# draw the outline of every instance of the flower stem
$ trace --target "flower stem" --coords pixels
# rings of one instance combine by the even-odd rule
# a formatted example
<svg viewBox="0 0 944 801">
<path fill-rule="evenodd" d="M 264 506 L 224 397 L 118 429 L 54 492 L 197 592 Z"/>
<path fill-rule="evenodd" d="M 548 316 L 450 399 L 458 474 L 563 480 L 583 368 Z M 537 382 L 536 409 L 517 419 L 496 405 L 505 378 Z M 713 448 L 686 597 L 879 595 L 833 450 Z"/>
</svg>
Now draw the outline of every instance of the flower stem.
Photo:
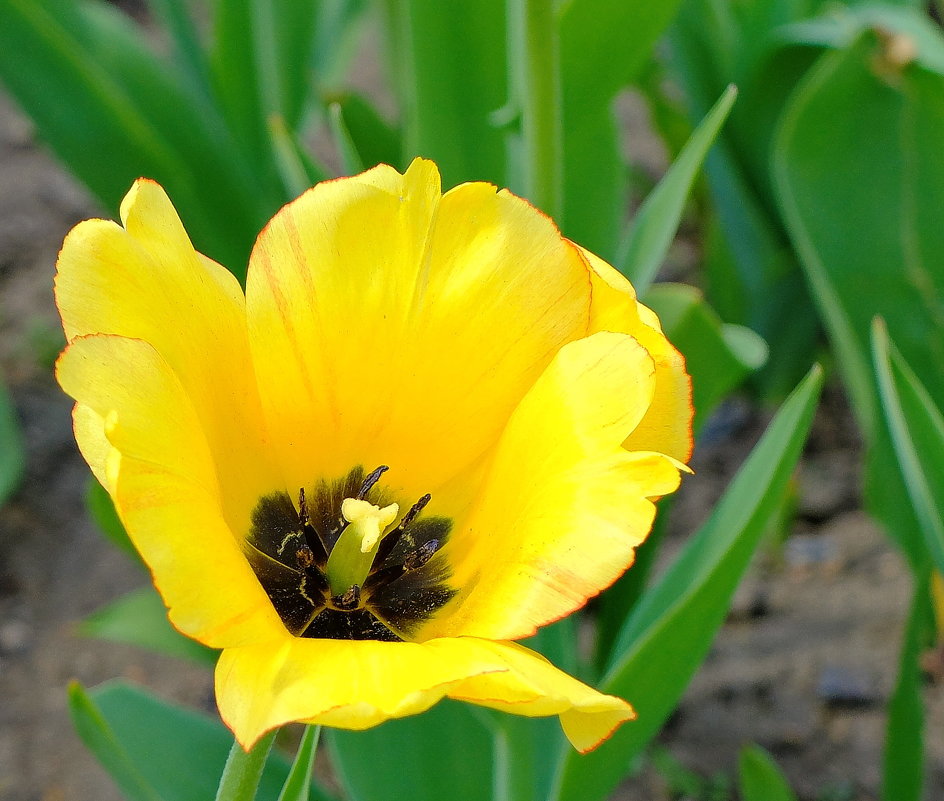
<svg viewBox="0 0 944 801">
<path fill-rule="evenodd" d="M 234 742 L 224 767 L 215 801 L 253 801 L 269 753 L 277 733 L 275 730 L 263 736 L 251 750 L 247 753 L 237 741 Z"/>
<path fill-rule="evenodd" d="M 509 20 L 511 27 L 509 62 L 513 71 L 512 82 L 516 88 L 521 111 L 521 125 L 525 159 L 525 194 L 537 206 L 554 219 L 559 219 L 562 189 L 561 170 L 561 131 L 558 33 L 553 0 L 508 0 Z"/>
</svg>

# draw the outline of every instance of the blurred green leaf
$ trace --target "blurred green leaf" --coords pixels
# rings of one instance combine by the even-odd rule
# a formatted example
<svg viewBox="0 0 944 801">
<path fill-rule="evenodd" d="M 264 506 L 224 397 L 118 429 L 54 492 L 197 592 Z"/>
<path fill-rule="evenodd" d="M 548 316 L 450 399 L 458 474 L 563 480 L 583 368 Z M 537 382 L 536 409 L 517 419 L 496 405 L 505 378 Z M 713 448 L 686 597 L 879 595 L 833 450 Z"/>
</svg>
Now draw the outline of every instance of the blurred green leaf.
<svg viewBox="0 0 944 801">
<path fill-rule="evenodd" d="M 77 681 L 73 681 L 68 688 L 70 712 L 74 727 L 87 748 L 93 753 L 118 786 L 125 797 L 130 801 L 162 801 L 161 797 L 140 772 L 94 701 Z"/>
<path fill-rule="evenodd" d="M 567 236 L 610 261 L 615 258 L 626 201 L 625 167 L 620 152 L 619 139 L 611 103 L 617 92 L 632 82 L 651 56 L 653 48 L 676 13 L 680 0 L 653 3 L 646 0 L 624 0 L 620 2 L 605 0 L 566 0 L 559 9 L 561 79 L 562 87 L 564 211 L 561 227 Z M 606 53 L 605 59 L 591 55 Z"/>
<path fill-rule="evenodd" d="M 902 645 L 897 683 L 888 705 L 881 798 L 885 801 L 921 801 L 924 783 L 924 714 L 922 694 L 922 673 L 919 660 L 934 628 L 934 616 L 929 601 L 930 573 L 925 569 L 917 578 L 911 609 Z"/>
<path fill-rule="evenodd" d="M 135 560 L 138 564 L 143 564 L 139 554 L 129 538 L 118 516 L 111 498 L 95 478 L 91 478 L 88 484 L 85 499 L 87 511 L 95 523 L 110 542 Z"/>
<path fill-rule="evenodd" d="M 737 94 L 736 88 L 731 86 L 725 92 L 692 135 L 678 157 L 653 191 L 649 194 L 636 215 L 617 256 L 616 264 L 624 275 L 629 278 L 640 295 L 644 294 L 654 279 L 676 234 L 685 204 L 695 178 L 707 153 L 729 113 Z"/>
<path fill-rule="evenodd" d="M 288 777 L 277 801 L 305 801 L 309 798 L 315 754 L 320 737 L 321 726 L 307 725 Z"/>
<path fill-rule="evenodd" d="M 794 95 L 783 117 L 773 151 L 773 175 L 780 205 L 827 327 L 858 418 L 870 441 L 868 493 L 871 506 L 915 566 L 921 563 L 923 547 L 913 511 L 899 500 L 907 492 L 890 447 L 890 439 L 879 413 L 869 354 L 869 332 L 872 316 L 881 315 L 905 359 L 924 379 L 928 391 L 938 404 L 944 403 L 944 321 L 940 312 L 944 283 L 944 229 L 938 217 L 944 204 L 944 159 L 939 146 L 944 137 L 944 77 L 913 63 L 904 70 L 888 60 L 886 38 L 867 30 L 846 49 L 824 55 Z"/>
<path fill-rule="evenodd" d="M 329 124 L 336 149 L 340 155 L 342 166 L 342 174 L 348 176 L 363 172 L 365 165 L 346 125 L 342 108 L 339 104 L 334 103 L 329 106 L 328 113 Z"/>
<path fill-rule="evenodd" d="M 127 643 L 158 652 L 191 660 L 209 666 L 215 665 L 219 651 L 208 648 L 178 632 L 169 622 L 165 606 L 153 586 L 146 586 L 125 595 L 87 617 L 79 626 L 79 634 L 112 641 Z"/>
<path fill-rule="evenodd" d="M 743 748 L 739 756 L 738 768 L 739 776 L 739 790 L 743 801 L 797 801 L 797 797 L 793 792 L 778 766 L 765 750 L 755 745 L 750 745 Z"/>
<path fill-rule="evenodd" d="M 70 685 L 70 710 L 81 738 L 131 801 L 205 801 L 215 797 L 217 784 L 233 740 L 232 735 L 221 723 L 197 712 L 170 704 L 141 689 L 122 681 L 112 681 L 98 686 L 87 694 L 77 682 Z M 259 786 L 258 801 L 276 800 L 289 772 L 289 762 L 281 755 L 273 752 L 267 763 Z M 313 801 L 331 801 L 331 797 L 318 787 L 313 787 L 308 797 Z"/>
<path fill-rule="evenodd" d="M 334 766 L 346 796 L 353 801 L 401 801 L 408 798 L 412 801 L 481 801 L 484 788 L 492 788 L 492 737 L 470 705 L 446 699 L 420 715 L 391 720 L 368 730 L 356 732 L 335 729 L 329 730 L 327 738 Z"/>
<path fill-rule="evenodd" d="M 693 400 L 696 432 L 721 400 L 753 370 L 758 369 L 766 360 L 766 345 L 755 333 L 743 327 L 724 325 L 696 288 L 680 284 L 657 284 L 645 296 L 643 301 L 656 312 L 669 339 L 685 357 L 687 369 L 692 378 Z"/>
<path fill-rule="evenodd" d="M 407 166 L 401 163 L 403 146 L 399 131 L 390 125 L 369 102 L 357 93 L 347 92 L 333 95 L 329 98 L 332 104 L 340 107 L 342 119 L 349 136 L 364 165 L 370 167 L 383 163 L 399 168 Z"/>
<path fill-rule="evenodd" d="M 245 272 L 245 261 L 257 231 L 282 198 L 261 180 L 262 173 L 242 155 L 215 108 L 187 82 L 175 65 L 164 62 L 149 49 L 146 38 L 123 13 L 105 3 L 52 0 L 13 0 L 0 4 L 0 76 L 49 145 L 106 207 L 114 210 L 135 179 L 143 175 L 159 181 L 169 193 L 186 223 L 196 247 L 228 266 L 238 275 Z"/>
<path fill-rule="evenodd" d="M 600 684 L 601 691 L 629 699 L 639 717 L 621 728 L 595 751 L 581 756 L 569 753 L 565 756 L 553 797 L 557 801 L 594 801 L 604 798 L 618 784 L 627 761 L 648 743 L 671 713 L 706 653 L 727 612 L 732 595 L 785 492 L 809 430 L 822 382 L 821 370 L 815 367 L 784 404 L 710 517 L 659 580 L 639 601 L 621 632 L 609 670 Z"/>
<path fill-rule="evenodd" d="M 875 319 L 872 330 L 872 349 L 882 411 L 891 435 L 894 451 L 904 477 L 908 495 L 918 520 L 926 549 L 938 571 L 944 573 L 944 518 L 944 418 L 925 388 L 889 339 L 886 327 L 880 319 Z"/>
<path fill-rule="evenodd" d="M 146 0 L 154 17 L 162 23 L 170 38 L 176 55 L 175 61 L 181 66 L 195 90 L 209 100 L 211 93 L 209 70 L 206 53 L 200 40 L 200 33 L 190 10 L 187 0 Z"/>
<path fill-rule="evenodd" d="M 750 327 L 770 344 L 771 357 L 752 382 L 764 398 L 779 399 L 794 385 L 807 366 L 819 332 L 819 324 L 769 185 L 769 154 L 771 137 L 785 100 L 818 52 L 817 48 L 793 46 L 777 37 L 783 25 L 810 12 L 807 0 L 737 4 L 705 0 L 685 0 L 670 33 L 672 70 L 685 88 L 693 120 L 702 118 L 728 83 L 739 86 L 739 97 L 729 120 L 706 159 L 705 171 L 709 179 L 713 209 L 708 222 L 705 285 L 707 298 L 725 320 Z"/>
<path fill-rule="evenodd" d="M 403 121 L 404 149 L 402 163 L 409 163 L 415 155 L 430 158 L 438 163 L 446 187 L 470 180 L 487 180 L 502 186 L 507 185 L 506 172 L 505 133 L 491 122 L 490 115 L 507 101 L 505 7 L 503 0 L 480 0 L 474 3 L 444 3 L 439 0 L 387 0 L 397 92 Z"/>
<path fill-rule="evenodd" d="M 18 486 L 25 468 L 25 460 L 19 426 L 16 415 L 5 386 L 0 381 L 0 507 Z"/>
</svg>

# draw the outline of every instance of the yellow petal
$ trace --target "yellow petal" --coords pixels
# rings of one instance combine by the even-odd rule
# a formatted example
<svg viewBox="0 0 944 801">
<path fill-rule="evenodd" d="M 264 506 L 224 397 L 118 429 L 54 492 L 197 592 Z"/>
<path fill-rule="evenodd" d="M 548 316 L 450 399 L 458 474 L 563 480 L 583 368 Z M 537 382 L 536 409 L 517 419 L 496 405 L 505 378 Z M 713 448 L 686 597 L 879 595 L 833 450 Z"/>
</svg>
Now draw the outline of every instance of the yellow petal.
<svg viewBox="0 0 944 801">
<path fill-rule="evenodd" d="M 248 348 L 244 298 L 238 282 L 225 269 L 195 252 L 175 211 L 163 190 L 154 181 L 138 180 L 124 200 L 120 210 L 125 227 L 99 219 L 82 222 L 68 234 L 57 262 L 56 295 L 67 339 L 96 333 L 113 334 L 147 341 L 157 351 L 182 384 L 214 453 L 231 515 L 246 519 L 258 494 L 278 482 L 264 455 L 262 420 Z"/>
<path fill-rule="evenodd" d="M 267 639 L 284 628 L 240 549 L 239 539 L 225 521 L 214 461 L 198 417 L 178 378 L 153 347 L 143 341 L 99 334 L 73 339 L 57 363 L 57 376 L 64 389 L 77 400 L 75 433 L 81 449 L 101 474 L 133 542 L 152 571 L 157 586 L 170 610 L 171 620 L 181 631 L 214 647 Z"/>
<path fill-rule="evenodd" d="M 459 522 L 445 550 L 454 568 L 451 584 L 459 590 L 455 599 L 418 634 L 422 637 L 469 635 L 497 639 L 516 639 L 532 634 L 537 627 L 569 614 L 614 581 L 631 564 L 634 549 L 648 534 L 655 511 L 651 500 L 677 488 L 679 480 L 677 467 L 662 454 L 626 452 L 621 445 L 649 408 L 654 386 L 653 363 L 646 351 L 628 335 L 603 332 L 565 346 L 517 408 L 501 438 L 491 470 L 468 520 Z"/>
<path fill-rule="evenodd" d="M 665 337 L 655 314 L 636 299 L 635 292 L 629 281 L 610 265 L 589 251 L 575 246 L 587 260 L 590 269 L 593 288 L 590 331 L 613 331 L 631 335 L 648 351 L 655 364 L 656 383 L 652 405 L 643 419 L 625 442 L 627 450 L 661 452 L 684 463 L 690 458 L 693 445 L 691 426 L 693 413 L 690 377 L 686 373 L 684 359 Z"/>
<path fill-rule="evenodd" d="M 410 498 L 433 491 L 492 446 L 515 405 L 562 343 L 584 335 L 589 317 L 589 280 L 585 265 L 549 220 L 523 201 L 486 184 L 465 184 L 440 197 L 439 176 L 433 164 L 417 159 L 403 177 L 384 165 L 357 177 L 320 184 L 280 211 L 260 237 L 250 261 L 247 301 L 253 353 L 267 417 L 290 486 L 304 486 L 315 477 L 343 475 L 354 464 L 391 466 L 386 485 Z"/>
<path fill-rule="evenodd" d="M 221 715 L 246 749 L 267 731 L 294 720 L 351 729 L 364 729 L 390 719 L 422 712 L 444 697 L 452 697 L 518 714 L 533 716 L 559 715 L 567 736 L 579 750 L 588 750 L 604 739 L 619 723 L 634 717 L 631 708 L 623 700 L 600 694 L 555 668 L 540 655 L 514 644 L 463 638 L 433 640 L 422 643 L 392 643 L 369 641 L 313 640 L 286 637 L 272 643 L 228 649 L 222 655 L 216 669 L 216 694 Z"/>
</svg>

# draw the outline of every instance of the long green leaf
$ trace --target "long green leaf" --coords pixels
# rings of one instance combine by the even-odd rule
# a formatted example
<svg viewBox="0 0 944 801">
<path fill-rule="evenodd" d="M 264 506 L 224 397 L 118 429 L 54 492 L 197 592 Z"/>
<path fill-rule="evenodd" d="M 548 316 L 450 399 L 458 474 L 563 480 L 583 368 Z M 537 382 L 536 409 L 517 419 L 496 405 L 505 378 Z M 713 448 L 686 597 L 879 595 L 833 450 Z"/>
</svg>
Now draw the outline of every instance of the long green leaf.
<svg viewBox="0 0 944 801">
<path fill-rule="evenodd" d="M 474 3 L 445 3 L 440 0 L 388 0 L 397 90 L 404 122 L 404 152 L 402 161 L 408 163 L 415 155 L 434 159 L 441 169 L 444 187 L 471 180 L 487 180 L 506 186 L 505 133 L 493 124 L 490 115 L 507 101 L 504 0 L 479 0 Z"/>
<path fill-rule="evenodd" d="M 79 633 L 111 641 L 128 643 L 162 653 L 187 659 L 209 666 L 215 665 L 218 652 L 202 645 L 179 633 L 168 621 L 166 609 L 155 589 L 150 585 L 125 595 L 89 616 L 79 625 Z"/>
<path fill-rule="evenodd" d="M 321 727 L 314 725 L 307 725 L 288 777 L 277 801 L 305 801 L 309 798 L 312 774 L 315 754 L 320 737 Z"/>
<path fill-rule="evenodd" d="M 215 797 L 218 781 L 233 741 L 232 735 L 219 721 L 191 710 L 168 703 L 144 690 L 122 681 L 111 681 L 94 688 L 87 694 L 76 684 L 70 691 L 70 702 L 74 708 L 81 706 L 77 726 L 85 742 L 132 801 L 206 801 Z M 267 761 L 259 786 L 258 801 L 276 801 L 289 773 L 289 763 L 281 754 L 273 753 Z M 147 795 L 130 795 L 118 776 L 136 778 L 139 784 L 151 792 Z M 331 801 L 331 796 L 319 787 L 312 787 L 309 801 Z"/>
<path fill-rule="evenodd" d="M 125 749 L 121 740 L 112 729 L 104 715 L 78 682 L 72 682 L 68 690 L 70 714 L 74 725 L 81 739 L 115 781 L 128 801 L 162 801 L 161 797 L 142 775 L 139 769 Z"/>
<path fill-rule="evenodd" d="M 882 782 L 882 801 L 921 801 L 924 782 L 924 712 L 921 692 L 922 676 L 919 660 L 928 638 L 934 627 L 933 614 L 929 601 L 930 574 L 926 569 L 916 580 L 914 595 L 900 655 L 899 674 L 894 692 L 889 702 Z"/>
<path fill-rule="evenodd" d="M 708 151 L 725 121 L 736 98 L 737 92 L 735 86 L 730 86 L 697 128 L 673 164 L 641 206 L 625 239 L 621 244 L 616 264 L 632 282 L 639 294 L 645 293 L 661 265 L 676 234 L 685 203 L 695 178 Z"/>
<path fill-rule="evenodd" d="M 872 350 L 883 414 L 891 434 L 894 450 L 903 474 L 908 494 L 918 520 L 926 548 L 938 571 L 944 573 L 944 458 L 944 418 L 925 388 L 890 340 L 885 325 L 877 319 L 872 328 Z"/>
<path fill-rule="evenodd" d="M 821 371 L 815 367 L 785 403 L 710 517 L 663 576 L 642 598 L 622 631 L 610 667 L 601 684 L 602 691 L 627 698 L 636 708 L 638 719 L 620 728 L 606 744 L 583 757 L 570 753 L 564 757 L 555 792 L 554 801 L 594 801 L 604 798 L 618 783 L 628 761 L 648 743 L 671 713 L 705 655 L 728 609 L 734 591 L 783 496 L 809 430 L 822 381 Z"/>
<path fill-rule="evenodd" d="M 915 63 L 903 71 L 886 62 L 885 41 L 870 29 L 854 39 L 847 49 L 824 55 L 790 100 L 777 135 L 773 155 L 773 175 L 779 201 L 837 355 L 861 426 L 871 442 L 867 494 L 871 505 L 915 567 L 921 563 L 924 545 L 918 533 L 920 527 L 910 506 L 899 501 L 906 492 L 880 411 L 869 354 L 869 331 L 873 315 L 882 315 L 896 344 L 938 405 L 944 404 L 944 323 L 940 311 L 944 290 L 944 228 L 939 223 L 939 210 L 944 204 L 944 158 L 938 145 L 944 136 L 944 76 Z"/>
<path fill-rule="evenodd" d="M 25 466 L 22 443 L 18 422 L 11 402 L 5 386 L 0 381 L 0 507 L 17 487 L 22 476 Z"/>
<path fill-rule="evenodd" d="M 739 788 L 742 801 L 797 801 L 797 797 L 790 787 L 786 779 L 774 761 L 766 751 L 755 745 L 744 747 L 739 756 L 738 768 L 739 778 Z"/>
<path fill-rule="evenodd" d="M 329 730 L 327 739 L 332 759 L 345 794 L 353 801 L 440 801 L 447 798 L 451 801 L 480 801 L 488 795 L 486 788 L 492 788 L 493 739 L 475 711 L 467 704 L 446 700 L 420 715 L 388 721 L 377 727 L 360 732 Z"/>
<path fill-rule="evenodd" d="M 569 0 L 561 5 L 559 15 L 562 97 L 564 210 L 561 228 L 569 237 L 609 260 L 615 258 L 626 201 L 625 167 L 620 152 L 618 132 L 611 103 L 619 90 L 632 82 L 651 55 L 653 47 L 673 18 L 681 0 L 665 0 L 655 3 L 650 0 Z M 604 53 L 606 58 L 592 57 Z"/>
</svg>

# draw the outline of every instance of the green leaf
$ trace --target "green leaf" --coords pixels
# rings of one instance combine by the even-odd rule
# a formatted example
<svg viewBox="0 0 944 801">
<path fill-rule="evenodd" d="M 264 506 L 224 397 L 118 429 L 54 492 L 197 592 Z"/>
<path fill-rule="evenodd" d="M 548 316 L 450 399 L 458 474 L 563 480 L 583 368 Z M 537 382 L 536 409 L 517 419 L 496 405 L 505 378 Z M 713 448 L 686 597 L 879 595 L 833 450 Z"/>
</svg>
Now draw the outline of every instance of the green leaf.
<svg viewBox="0 0 944 801">
<path fill-rule="evenodd" d="M 329 97 L 330 103 L 339 106 L 344 124 L 355 150 L 359 154 L 364 165 L 370 167 L 383 163 L 396 167 L 406 166 L 401 163 L 403 145 L 399 131 L 392 127 L 369 102 L 357 93 L 345 92 Z"/>
<path fill-rule="evenodd" d="M 342 107 L 336 103 L 332 103 L 328 109 L 328 120 L 335 146 L 340 156 L 342 165 L 342 174 L 350 176 L 362 172 L 365 166 L 347 127 L 344 119 Z"/>
<path fill-rule="evenodd" d="M 684 86 L 694 120 L 702 118 L 728 83 L 739 86 L 739 97 L 728 121 L 706 159 L 705 170 L 710 184 L 713 217 L 709 217 L 705 269 L 705 292 L 712 305 L 725 320 L 750 327 L 770 344 L 771 357 L 752 382 L 764 398 L 781 399 L 805 371 L 819 335 L 819 322 L 770 189 L 768 158 L 771 138 L 785 100 L 819 51 L 811 47 L 786 46 L 778 37 L 779 25 L 807 14 L 805 0 L 764 3 L 735 4 L 706 0 L 686 0 L 670 33 L 672 70 Z"/>
<path fill-rule="evenodd" d="M 618 91 L 633 81 L 651 56 L 654 46 L 672 20 L 681 0 L 666 0 L 656 3 L 646 0 L 567 0 L 560 8 L 559 15 L 562 106 L 564 210 L 561 226 L 567 236 L 610 261 L 615 258 L 626 201 L 625 165 L 621 156 L 617 126 L 611 104 Z M 606 59 L 590 55 L 606 53 Z"/>
<path fill-rule="evenodd" d="M 153 586 L 147 586 L 125 595 L 92 614 L 81 623 L 78 630 L 81 634 L 111 641 L 127 643 L 151 650 L 191 660 L 209 666 L 215 665 L 218 652 L 200 644 L 178 632 L 169 622 L 165 606 Z"/>
<path fill-rule="evenodd" d="M 872 327 L 872 349 L 881 405 L 911 504 L 918 520 L 926 549 L 938 571 L 944 573 L 944 468 L 944 418 L 925 388 L 890 340 L 885 325 L 877 318 Z"/>
<path fill-rule="evenodd" d="M 616 264 L 631 281 L 639 294 L 644 294 L 654 279 L 676 234 L 688 194 L 704 159 L 729 113 L 737 94 L 736 87 L 730 86 L 697 128 L 673 164 L 641 206 L 626 237 L 621 245 Z"/>
<path fill-rule="evenodd" d="M 161 21 L 173 44 L 177 63 L 181 64 L 194 88 L 209 100 L 211 94 L 209 75 L 209 69 L 205 52 L 201 43 L 199 32 L 188 7 L 187 0 L 147 0 L 149 8 L 154 16 Z"/>
<path fill-rule="evenodd" d="M 75 728 L 81 739 L 115 781 L 125 797 L 131 801 L 162 801 L 161 797 L 140 772 L 94 701 L 77 681 L 73 681 L 69 686 L 68 692 L 70 713 Z"/>
<path fill-rule="evenodd" d="M 924 714 L 922 694 L 922 674 L 919 659 L 934 628 L 934 616 L 929 600 L 930 573 L 926 569 L 918 576 L 900 656 L 899 673 L 895 689 L 888 705 L 881 798 L 885 801 L 921 801 L 924 782 Z"/>
<path fill-rule="evenodd" d="M 939 211 L 944 205 L 944 159 L 939 146 L 944 136 L 944 76 L 915 64 L 901 71 L 888 64 L 883 38 L 869 30 L 855 39 L 847 49 L 824 55 L 794 95 L 784 114 L 773 152 L 773 176 L 781 207 L 835 350 L 860 423 L 870 441 L 868 493 L 870 503 L 915 567 L 921 563 L 923 547 L 912 510 L 899 502 L 907 490 L 897 469 L 881 414 L 869 356 L 869 331 L 873 315 L 882 315 L 901 354 L 922 378 L 936 405 L 944 404 L 944 322 L 940 313 L 944 288 L 944 228 L 939 223 Z"/>
<path fill-rule="evenodd" d="M 16 415 L 5 386 L 0 382 L 0 507 L 18 486 L 25 468 L 25 461 L 20 433 Z"/>
<path fill-rule="evenodd" d="M 168 703 L 141 689 L 122 681 L 110 681 L 97 687 L 87 694 L 77 683 L 70 686 L 70 705 L 75 723 L 81 737 L 131 801 L 206 801 L 215 797 L 218 781 L 233 741 L 231 733 L 219 722 L 197 712 Z M 275 801 L 289 774 L 289 763 L 282 755 L 273 753 L 266 764 L 259 787 L 258 801 Z M 330 801 L 331 796 L 315 786 L 309 794 L 310 801 Z"/>
<path fill-rule="evenodd" d="M 312 774 L 315 754 L 320 737 L 321 727 L 316 725 L 307 725 L 289 774 L 277 801 L 304 801 L 309 798 Z"/>
<path fill-rule="evenodd" d="M 446 797 L 451 801 L 481 801 L 484 788 L 492 787 L 492 738 L 475 710 L 469 705 L 447 699 L 420 715 L 387 721 L 379 726 L 363 731 L 330 730 L 328 740 L 333 763 L 346 796 L 355 801 L 440 801 Z"/>
<path fill-rule="evenodd" d="M 621 728 L 594 752 L 581 756 L 569 752 L 565 757 L 553 798 L 557 801 L 593 801 L 604 798 L 618 783 L 627 762 L 647 745 L 673 710 L 709 647 L 727 612 L 733 593 L 768 525 L 778 509 L 808 433 L 822 381 L 821 369 L 814 368 L 783 406 L 709 518 L 658 582 L 642 597 L 621 632 L 611 664 L 600 685 L 601 691 L 629 699 L 639 717 Z"/>
<path fill-rule="evenodd" d="M 650 289 L 644 300 L 658 315 L 668 338 L 685 357 L 688 371 L 692 377 L 693 404 L 696 411 L 695 426 L 696 433 L 718 403 L 752 371 L 758 369 L 766 359 L 766 345 L 758 336 L 748 329 L 737 326 L 725 326 L 704 300 L 700 292 L 692 286 L 678 284 L 657 284 Z"/>
<path fill-rule="evenodd" d="M 86 508 L 90 516 L 105 536 L 110 542 L 135 560 L 138 564 L 144 564 L 139 554 L 129 538 L 118 516 L 111 498 L 95 478 L 91 478 L 88 484 L 85 498 Z"/>
<path fill-rule="evenodd" d="M 740 754 L 738 766 L 739 776 L 739 788 L 742 801 L 797 801 L 797 797 L 793 792 L 784 776 L 774 761 L 765 750 L 754 744 L 743 748 Z"/>
<path fill-rule="evenodd" d="M 240 273 L 255 235 L 281 198 L 272 195 L 259 180 L 261 174 L 243 157 L 216 110 L 174 66 L 158 58 L 134 24 L 116 8 L 103 3 L 20 0 L 0 4 L 0 76 L 54 151 L 106 206 L 114 211 L 136 177 L 152 177 L 166 188 L 186 223 L 196 247 Z M 29 60 L 19 56 L 29 51 Z"/>
<path fill-rule="evenodd" d="M 505 104 L 507 97 L 504 0 L 480 0 L 474 3 L 445 3 L 440 0 L 408 0 L 404 2 L 389 1 L 387 5 L 397 91 L 404 122 L 404 151 L 402 163 L 409 163 L 415 155 L 431 158 L 439 165 L 446 188 L 469 180 L 486 180 L 507 186 L 505 133 L 492 123 L 490 115 Z"/>
</svg>

